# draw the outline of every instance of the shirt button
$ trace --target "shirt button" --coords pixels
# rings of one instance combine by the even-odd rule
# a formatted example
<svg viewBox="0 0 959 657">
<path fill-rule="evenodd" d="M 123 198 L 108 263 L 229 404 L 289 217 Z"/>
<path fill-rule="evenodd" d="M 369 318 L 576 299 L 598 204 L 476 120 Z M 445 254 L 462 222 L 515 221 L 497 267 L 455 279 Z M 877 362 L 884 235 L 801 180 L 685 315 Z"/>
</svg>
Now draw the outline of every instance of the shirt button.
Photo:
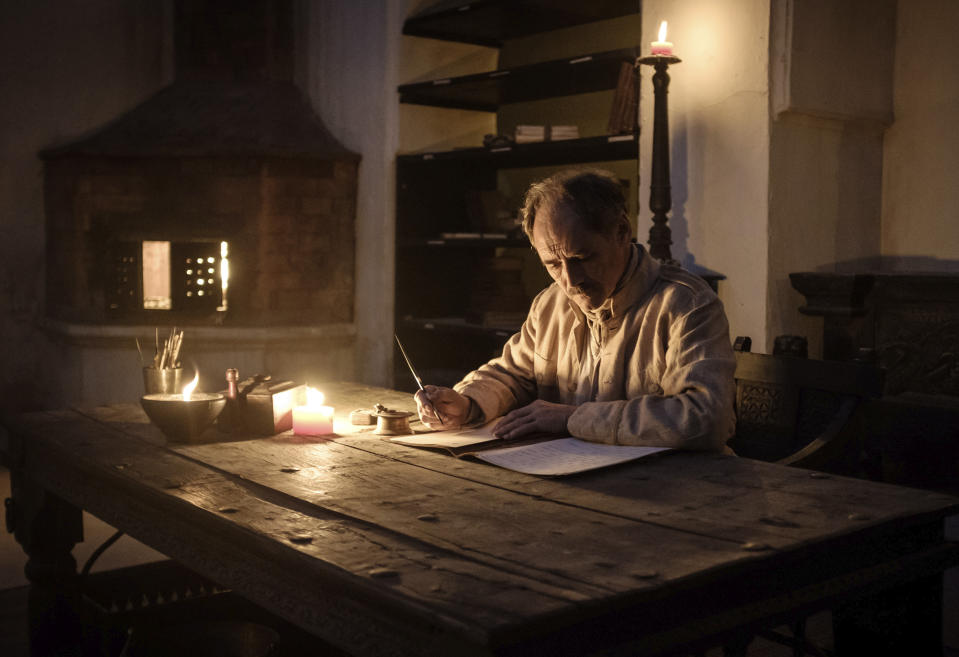
<svg viewBox="0 0 959 657">
<path fill-rule="evenodd" d="M 576 381 L 570 381 L 568 384 L 568 390 L 571 392 L 575 392 L 578 386 Z"/>
</svg>

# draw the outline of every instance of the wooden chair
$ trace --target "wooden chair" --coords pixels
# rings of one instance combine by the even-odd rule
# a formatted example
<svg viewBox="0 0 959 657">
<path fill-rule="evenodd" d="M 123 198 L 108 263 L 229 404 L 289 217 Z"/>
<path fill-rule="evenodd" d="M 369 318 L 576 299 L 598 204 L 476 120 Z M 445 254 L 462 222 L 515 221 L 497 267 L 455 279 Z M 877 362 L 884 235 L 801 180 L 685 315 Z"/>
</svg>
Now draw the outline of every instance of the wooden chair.
<svg viewBox="0 0 959 657">
<path fill-rule="evenodd" d="M 735 373 L 737 426 L 736 435 L 727 442 L 738 455 L 800 467 L 852 475 L 862 475 L 863 421 L 859 410 L 864 400 L 881 396 L 884 380 L 882 369 L 868 361 L 824 361 L 807 359 L 805 341 L 794 336 L 782 336 L 776 340 L 774 355 L 750 353 L 751 340 L 747 337 L 737 337 L 734 348 L 737 364 Z M 803 619 L 790 625 L 791 635 L 774 630 L 758 632 L 761 637 L 792 647 L 795 657 L 805 654 L 824 655 L 823 651 L 806 639 L 805 626 Z M 726 656 L 744 655 L 751 638 L 745 636 L 740 643 L 724 646 Z"/>
<path fill-rule="evenodd" d="M 861 473 L 862 423 L 857 411 L 864 400 L 881 396 L 884 372 L 875 364 L 863 361 L 847 362 L 812 360 L 799 356 L 749 353 L 749 338 L 736 338 L 736 435 L 727 442 L 737 455 L 790 465 L 847 474 Z M 796 340 L 776 340 L 791 345 L 793 353 L 805 351 L 796 347 Z"/>
</svg>

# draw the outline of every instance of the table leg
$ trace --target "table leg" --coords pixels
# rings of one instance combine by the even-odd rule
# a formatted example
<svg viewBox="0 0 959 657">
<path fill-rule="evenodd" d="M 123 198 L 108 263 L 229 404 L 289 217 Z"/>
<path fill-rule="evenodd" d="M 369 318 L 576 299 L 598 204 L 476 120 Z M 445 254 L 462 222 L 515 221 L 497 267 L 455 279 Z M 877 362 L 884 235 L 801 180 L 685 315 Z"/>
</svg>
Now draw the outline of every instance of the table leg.
<svg viewBox="0 0 959 657">
<path fill-rule="evenodd" d="M 928 656 L 941 657 L 943 653 L 942 598 L 943 591 L 942 574 L 939 573 L 842 606 L 834 611 L 833 620 L 835 651 L 837 656 L 848 655 L 907 655 L 919 657 Z"/>
<path fill-rule="evenodd" d="M 43 657 L 55 655 L 79 655 L 81 631 L 79 619 L 76 562 L 71 552 L 76 543 L 82 540 L 82 514 L 80 510 L 12 471 L 11 476 L 13 530 L 16 538 L 28 556 L 25 573 L 30 583 L 28 599 L 30 650 L 33 657 Z"/>
</svg>

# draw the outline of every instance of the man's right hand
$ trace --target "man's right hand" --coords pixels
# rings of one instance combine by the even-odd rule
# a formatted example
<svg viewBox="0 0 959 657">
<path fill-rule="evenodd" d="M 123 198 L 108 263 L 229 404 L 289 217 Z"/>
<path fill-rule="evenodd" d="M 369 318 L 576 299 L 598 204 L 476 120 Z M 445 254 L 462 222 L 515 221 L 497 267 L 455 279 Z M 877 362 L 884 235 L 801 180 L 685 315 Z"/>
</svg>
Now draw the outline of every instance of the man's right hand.
<svg viewBox="0 0 959 657">
<path fill-rule="evenodd" d="M 450 388 L 428 385 L 424 389 L 416 392 L 415 399 L 420 420 L 431 429 L 455 429 L 467 423 L 470 410 L 470 399 Z M 441 417 L 437 417 L 437 411 Z"/>
</svg>

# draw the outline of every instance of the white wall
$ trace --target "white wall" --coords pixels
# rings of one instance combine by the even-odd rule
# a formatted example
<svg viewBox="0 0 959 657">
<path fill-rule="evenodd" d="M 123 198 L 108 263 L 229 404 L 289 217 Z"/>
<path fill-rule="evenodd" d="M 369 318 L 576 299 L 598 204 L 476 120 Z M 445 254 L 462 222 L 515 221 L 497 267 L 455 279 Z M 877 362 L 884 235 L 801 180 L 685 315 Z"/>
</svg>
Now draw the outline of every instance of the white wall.
<svg viewBox="0 0 959 657">
<path fill-rule="evenodd" d="M 771 129 L 767 341 L 781 334 L 804 335 L 809 341 L 810 356 L 821 357 L 822 318 L 806 317 L 797 312 L 806 299 L 791 287 L 788 273 L 804 271 L 860 271 L 876 268 L 879 254 L 883 132 L 892 115 L 892 67 L 895 33 L 895 0 L 773 0 L 771 19 L 771 60 L 772 120 Z"/>
<path fill-rule="evenodd" d="M 669 111 L 673 210 L 670 214 L 673 257 L 692 269 L 703 267 L 727 276 L 718 286 L 730 323 L 731 335 L 751 335 L 755 351 L 765 351 L 767 247 L 769 119 L 768 98 L 769 0 L 739 0 L 730 3 L 711 0 L 644 0 L 643 5 L 643 53 L 647 53 L 662 20 L 669 21 L 668 39 L 674 43 L 674 53 L 684 61 L 670 68 Z M 641 187 L 640 238 L 645 241 L 649 225 L 648 197 L 653 117 L 652 69 L 644 67 L 641 88 L 640 183 Z"/>
<path fill-rule="evenodd" d="M 361 154 L 357 204 L 355 321 L 357 328 L 356 357 L 358 378 L 368 384 L 389 385 L 391 372 L 394 251 L 394 157 L 397 145 L 398 115 L 396 99 L 397 73 L 395 64 L 404 14 L 400 3 L 380 0 L 359 3 L 348 0 L 329 0 L 321 3 L 303 2 L 298 6 L 308 25 L 309 50 L 306 88 L 316 110 L 332 133 L 349 149 Z"/>
<path fill-rule="evenodd" d="M 898 4 L 894 77 L 894 122 L 887 132 L 884 141 L 881 246 L 884 266 L 893 270 L 914 269 L 959 272 L 959 155 L 959 74 L 955 71 L 959 57 L 959 41 L 955 33 L 959 23 L 959 3 L 954 0 L 901 0 Z"/>
</svg>

